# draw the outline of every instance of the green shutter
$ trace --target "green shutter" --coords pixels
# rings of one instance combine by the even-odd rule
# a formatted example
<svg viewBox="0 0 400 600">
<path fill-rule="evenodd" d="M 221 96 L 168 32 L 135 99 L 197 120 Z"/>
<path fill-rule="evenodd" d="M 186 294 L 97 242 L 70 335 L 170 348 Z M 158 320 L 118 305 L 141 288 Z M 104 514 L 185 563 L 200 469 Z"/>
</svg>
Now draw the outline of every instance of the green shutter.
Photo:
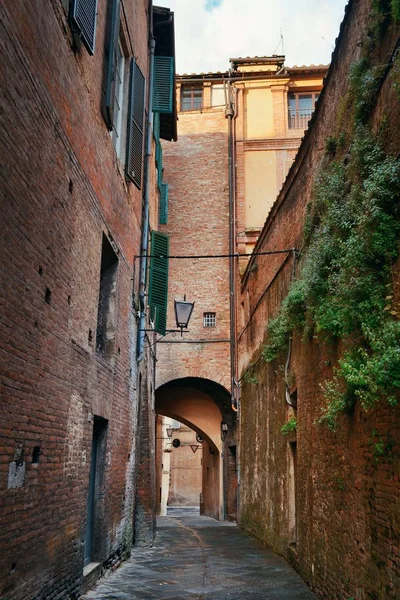
<svg viewBox="0 0 400 600">
<path fill-rule="evenodd" d="M 150 268 L 149 291 L 149 305 L 156 308 L 156 322 L 155 329 L 160 333 L 165 334 L 168 294 L 168 270 L 169 236 L 156 231 L 152 231 L 151 236 L 151 253 Z"/>
<path fill-rule="evenodd" d="M 145 100 L 145 79 L 134 59 L 131 62 L 130 85 L 130 96 L 128 118 L 127 150 L 126 155 L 126 164 L 125 169 L 127 177 L 131 179 L 136 186 L 141 190 L 142 176 L 143 148 L 143 134 L 144 122 Z"/>
<path fill-rule="evenodd" d="M 156 145 L 156 163 L 157 169 L 162 170 L 162 146 L 160 141 L 158 141 Z"/>
<path fill-rule="evenodd" d="M 162 335 L 166 335 L 167 317 L 167 312 L 166 308 L 156 307 L 155 324 L 155 330 Z"/>
<path fill-rule="evenodd" d="M 168 224 L 168 192 L 169 191 L 168 184 L 162 182 L 161 187 L 160 195 L 159 210 L 159 224 Z"/>
<path fill-rule="evenodd" d="M 90 55 L 94 55 L 97 13 L 97 0 L 72 0 L 70 16 L 72 23 L 73 31 L 79 34 Z"/>
<path fill-rule="evenodd" d="M 120 0 L 112 0 L 109 18 L 109 24 L 107 36 L 106 56 L 107 66 L 104 107 L 104 116 L 109 130 L 112 131 L 113 127 L 113 116 L 115 85 L 117 62 L 120 24 Z"/>
<path fill-rule="evenodd" d="M 156 143 L 159 143 L 160 133 L 160 114 L 158 113 L 154 113 L 153 119 L 154 117 L 153 126 L 153 133 Z"/>
<path fill-rule="evenodd" d="M 174 61 L 173 57 L 155 56 L 154 59 L 153 95 L 153 111 L 161 113 L 172 113 L 173 103 Z"/>
<path fill-rule="evenodd" d="M 157 177 L 157 183 L 159 192 L 161 193 L 161 189 L 163 170 L 163 160 L 162 147 L 160 142 L 159 141 L 156 150 L 156 155 Z"/>
</svg>

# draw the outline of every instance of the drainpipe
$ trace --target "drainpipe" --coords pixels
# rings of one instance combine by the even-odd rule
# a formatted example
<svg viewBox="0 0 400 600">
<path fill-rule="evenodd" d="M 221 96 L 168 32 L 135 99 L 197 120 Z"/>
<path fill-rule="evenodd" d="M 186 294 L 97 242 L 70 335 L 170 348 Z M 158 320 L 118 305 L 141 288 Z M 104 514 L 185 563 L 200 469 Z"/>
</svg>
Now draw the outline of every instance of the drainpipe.
<svg viewBox="0 0 400 600">
<path fill-rule="evenodd" d="M 232 88 L 228 80 L 228 90 L 227 107 L 225 112 L 225 116 L 228 120 L 228 173 L 229 195 L 229 255 L 230 253 L 229 278 L 230 310 L 230 360 L 231 382 L 231 401 L 232 409 L 237 411 L 237 396 L 236 392 L 237 382 L 237 364 L 236 355 L 237 351 L 236 336 L 236 260 L 234 256 L 236 249 L 236 209 L 235 186 L 235 154 L 234 131 L 234 124 L 233 120 L 235 116 L 234 103 L 232 99 Z"/>
<path fill-rule="evenodd" d="M 137 362 L 142 361 L 144 354 L 144 348 L 146 321 L 146 310 L 147 306 L 146 291 L 146 279 L 148 259 L 147 258 L 149 242 L 149 212 L 150 190 L 150 172 L 152 149 L 153 121 L 153 113 L 152 109 L 153 101 L 153 76 L 154 64 L 155 42 L 153 35 L 153 23 L 152 0 L 149 0 L 149 62 L 148 85 L 149 88 L 147 100 L 147 118 L 145 148 L 144 171 L 144 191 L 142 215 L 141 250 L 141 254 L 139 274 L 139 302 L 140 310 L 137 355 Z"/>
</svg>

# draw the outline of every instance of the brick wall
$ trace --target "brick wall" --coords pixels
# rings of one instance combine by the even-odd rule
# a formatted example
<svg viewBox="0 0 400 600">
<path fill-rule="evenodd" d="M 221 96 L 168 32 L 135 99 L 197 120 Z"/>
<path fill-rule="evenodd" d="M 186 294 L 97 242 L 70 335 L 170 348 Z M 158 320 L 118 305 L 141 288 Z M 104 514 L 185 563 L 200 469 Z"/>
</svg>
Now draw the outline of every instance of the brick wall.
<svg viewBox="0 0 400 600">
<path fill-rule="evenodd" d="M 284 358 L 270 365 L 259 359 L 267 322 L 276 312 L 287 292 L 291 276 L 292 255 L 253 256 L 243 280 L 241 299 L 240 361 L 242 375 L 251 362 L 254 381 L 243 382 L 241 418 L 241 472 L 240 525 L 290 560 L 322 599 L 393 599 L 399 596 L 399 478 L 399 412 L 386 408 L 383 402 L 367 413 L 356 404 L 353 412 L 342 416 L 336 433 L 315 424 L 324 401 L 320 384 L 331 375 L 343 348 L 339 345 L 325 346 L 315 338 L 306 341 L 294 335 L 290 366 L 296 377 L 298 405 L 297 414 L 297 432 L 285 439 L 279 430 L 292 413 L 285 401 Z M 350 3 L 319 107 L 298 154 L 293 168 L 267 220 L 256 249 L 262 251 L 301 247 L 305 207 L 310 198 L 314 179 L 325 151 L 325 139 L 335 131 L 338 107 L 347 90 L 350 65 L 361 56 L 360 41 L 366 33 L 371 5 L 366 1 Z M 390 122 L 385 135 L 386 150 L 398 156 L 398 100 L 394 94 L 391 77 L 387 77 L 381 87 L 372 125 L 377 127 L 385 113 Z M 398 29 L 392 23 L 374 50 L 374 64 L 388 63 L 398 37 Z M 389 456 L 376 457 L 373 452 L 374 434 L 394 444 Z"/>
<path fill-rule="evenodd" d="M 222 109 L 209 109 L 201 112 L 180 113 L 178 125 L 179 141 L 175 144 L 164 145 L 164 179 L 169 183 L 169 207 L 168 224 L 159 228 L 170 235 L 170 255 L 208 255 L 229 253 L 227 145 L 227 122 Z M 176 329 L 173 305 L 173 298 L 183 299 L 184 294 L 195 304 L 188 331 L 182 338 L 168 337 L 157 346 L 157 387 L 171 380 L 186 377 L 200 377 L 210 379 L 230 389 L 229 343 L 220 341 L 212 344 L 185 343 L 190 340 L 229 340 L 229 259 L 210 259 L 170 260 L 169 284 L 168 328 Z M 203 312 L 216 312 L 216 328 L 203 328 Z"/>
<path fill-rule="evenodd" d="M 135 356 L 136 322 L 131 309 L 133 256 L 139 253 L 141 214 L 141 192 L 125 179 L 100 110 L 106 24 L 106 2 L 99 2 L 95 55 L 91 58 L 83 46 L 73 49 L 73 42 L 62 1 L 3 1 L 0 11 L 3 98 L 2 103 L 1 177 L 3 228 L 2 242 L 1 337 L 2 377 L 0 491 L 1 504 L 0 561 L 0 595 L 8 600 L 77 597 L 81 589 L 83 574 L 83 549 L 94 416 L 108 420 L 108 427 L 101 488 L 96 491 L 98 503 L 94 561 L 110 566 L 129 550 L 132 533 L 132 506 L 137 402 Z M 116 285 L 116 327 L 113 354 L 106 359 L 95 352 L 102 238 L 103 234 L 109 238 L 119 258 Z M 147 1 L 125 3 L 127 24 L 140 68 L 147 73 Z M 32 462 L 35 447 L 40 447 L 39 462 Z"/>
</svg>

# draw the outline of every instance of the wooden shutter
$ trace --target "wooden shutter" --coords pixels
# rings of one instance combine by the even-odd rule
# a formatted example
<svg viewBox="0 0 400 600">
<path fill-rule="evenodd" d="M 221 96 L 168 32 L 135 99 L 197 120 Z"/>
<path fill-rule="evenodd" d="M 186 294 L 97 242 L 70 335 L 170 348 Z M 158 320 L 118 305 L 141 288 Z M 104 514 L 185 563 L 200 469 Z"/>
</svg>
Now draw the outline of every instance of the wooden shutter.
<svg viewBox="0 0 400 600">
<path fill-rule="evenodd" d="M 160 114 L 158 113 L 154 113 L 153 132 L 154 138 L 157 144 L 158 142 L 159 144 L 160 132 Z"/>
<path fill-rule="evenodd" d="M 156 310 L 155 319 L 155 324 L 154 326 L 156 331 L 162 335 L 166 335 L 167 317 L 167 312 L 166 308 L 156 307 L 155 312 Z"/>
<path fill-rule="evenodd" d="M 159 224 L 168 224 L 168 190 L 169 192 L 168 184 L 164 183 L 161 183 L 160 197 L 159 208 Z"/>
<path fill-rule="evenodd" d="M 173 57 L 167 57 L 155 56 L 154 59 L 153 95 L 153 111 L 161 113 L 172 113 L 173 103 L 173 99 L 174 61 Z"/>
<path fill-rule="evenodd" d="M 159 191 L 161 194 L 162 173 L 163 163 L 162 156 L 163 158 L 162 150 L 162 146 L 159 140 L 156 147 L 156 155 L 157 177 L 157 182 Z"/>
<path fill-rule="evenodd" d="M 150 267 L 149 290 L 149 306 L 156 308 L 156 314 L 155 329 L 160 333 L 165 334 L 166 321 L 167 317 L 168 285 L 168 272 L 169 236 L 156 231 L 152 231 L 151 236 L 151 254 Z"/>
<path fill-rule="evenodd" d="M 140 189 L 142 181 L 143 143 L 144 114 L 145 112 L 145 79 L 135 60 L 133 58 L 131 62 L 130 83 L 130 94 L 128 118 L 127 150 L 126 157 L 126 166 L 125 168 L 127 177 Z"/>
<path fill-rule="evenodd" d="M 94 55 L 97 12 L 97 0 L 72 0 L 71 11 L 71 18 L 73 26 L 75 27 L 88 51 L 90 55 Z"/>
<path fill-rule="evenodd" d="M 106 86 L 104 104 L 104 115 L 109 130 L 112 131 L 114 115 L 113 115 L 115 87 L 117 62 L 119 38 L 120 20 L 120 0 L 111 0 L 111 9 L 109 17 L 109 25 L 106 52 L 109 55 L 106 57 L 107 63 Z"/>
</svg>

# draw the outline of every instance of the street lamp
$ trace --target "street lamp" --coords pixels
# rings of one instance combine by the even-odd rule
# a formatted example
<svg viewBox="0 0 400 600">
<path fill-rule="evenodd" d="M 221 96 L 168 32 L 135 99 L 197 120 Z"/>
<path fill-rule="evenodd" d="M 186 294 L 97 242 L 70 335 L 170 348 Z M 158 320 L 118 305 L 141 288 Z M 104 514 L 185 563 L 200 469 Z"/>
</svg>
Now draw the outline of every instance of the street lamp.
<svg viewBox="0 0 400 600">
<path fill-rule="evenodd" d="M 177 327 L 180 329 L 182 337 L 184 327 L 186 330 L 194 307 L 194 302 L 186 301 L 186 294 L 183 301 L 178 300 L 174 299 L 174 305 L 176 321 Z"/>
<path fill-rule="evenodd" d="M 166 431 L 168 438 L 171 438 L 174 431 L 174 428 L 169 427 L 165 429 L 167 430 Z"/>
</svg>

